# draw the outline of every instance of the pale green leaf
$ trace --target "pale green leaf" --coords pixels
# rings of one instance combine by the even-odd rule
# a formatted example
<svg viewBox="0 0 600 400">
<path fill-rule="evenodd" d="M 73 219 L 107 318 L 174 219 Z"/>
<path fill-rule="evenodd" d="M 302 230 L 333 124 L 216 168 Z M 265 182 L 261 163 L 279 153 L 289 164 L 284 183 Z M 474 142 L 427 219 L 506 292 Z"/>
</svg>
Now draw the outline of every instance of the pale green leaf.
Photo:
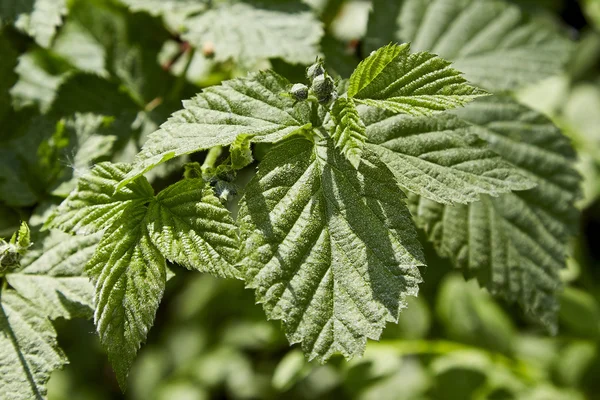
<svg viewBox="0 0 600 400">
<path fill-rule="evenodd" d="M 503 90 L 515 88 L 555 74 L 560 71 L 569 58 L 571 44 L 552 24 L 533 18 L 515 5 L 502 0 L 375 0 L 365 41 L 369 50 L 375 49 L 392 41 L 409 42 L 415 51 L 429 51 L 453 62 L 454 67 L 464 73 L 468 80 L 489 90 Z"/>
<path fill-rule="evenodd" d="M 39 45 L 43 47 L 49 47 L 58 27 L 61 25 L 63 16 L 67 13 L 67 0 L 3 0 L 0 4 L 0 27 L 4 24 L 11 22 L 19 29 L 34 38 Z"/>
<path fill-rule="evenodd" d="M 79 179 L 77 188 L 57 209 L 47 222 L 46 226 L 63 230 L 70 233 L 85 234 L 96 232 L 104 229 L 110 226 L 125 213 L 137 208 L 149 202 L 152 198 L 154 191 L 145 178 L 138 179 L 117 190 L 116 186 L 125 176 L 131 170 L 131 166 L 127 164 L 114 164 L 106 162 L 95 165 L 91 172 Z"/>
<path fill-rule="evenodd" d="M 423 52 L 411 54 L 409 44 L 391 44 L 377 50 L 360 63 L 350 78 L 348 93 L 348 97 L 353 98 L 358 102 L 399 113 L 404 113 L 414 115 L 425 115 L 461 106 L 481 96 L 486 95 L 486 91 L 470 86 L 457 70 L 450 68 L 450 62 L 444 60 L 431 53 Z"/>
<path fill-rule="evenodd" d="M 53 231 L 41 243 L 33 248 L 33 256 L 24 258 L 22 262 L 23 269 L 6 276 L 8 283 L 46 315 L 52 319 L 59 318 L 88 317 L 92 315 L 93 305 L 93 286 L 88 278 L 84 276 L 84 266 L 92 256 L 100 238 L 99 234 L 84 236 L 71 236 L 58 231 Z"/>
<path fill-rule="evenodd" d="M 231 166 L 234 170 L 238 170 L 243 168 L 252 163 L 254 159 L 252 154 L 251 143 L 252 135 L 248 135 L 242 134 L 237 137 L 231 145 L 230 150 Z"/>
<path fill-rule="evenodd" d="M 271 58 L 280 58 L 291 63 L 307 64 L 313 61 L 319 50 L 319 44 L 323 31 L 321 24 L 308 6 L 294 0 L 272 0 L 259 2 L 248 1 L 236 2 L 225 2 L 217 5 L 205 12 L 188 18 L 184 23 L 187 30 L 182 36 L 199 49 L 210 45 L 214 51 L 214 60 L 219 61 L 233 60 L 247 66 L 252 66 L 259 61 Z"/>
<path fill-rule="evenodd" d="M 125 389 L 127 375 L 136 354 L 154 321 L 155 315 L 166 285 L 166 263 L 164 258 L 151 241 L 145 222 L 147 206 L 140 205 L 129 208 L 127 212 L 118 216 L 104 234 L 96 252 L 85 268 L 95 284 L 95 304 L 96 308 L 94 318 L 101 342 L 107 353 L 121 387 Z"/>
<path fill-rule="evenodd" d="M 65 129 L 69 138 L 68 160 L 69 162 L 68 168 L 64 168 L 56 186 L 51 192 L 56 196 L 67 197 L 77 188 L 77 179 L 87 174 L 96 160 L 109 157 L 117 138 L 116 136 L 103 134 L 106 128 L 112 124 L 113 118 L 92 114 L 81 114 L 77 114 L 65 122 Z"/>
<path fill-rule="evenodd" d="M 136 12 L 141 11 L 147 12 L 156 16 L 164 16 L 168 17 L 172 14 L 180 14 L 187 15 L 199 12 L 205 10 L 207 4 L 210 0 L 119 0 L 123 3 L 128 6 L 131 10 Z"/>
<path fill-rule="evenodd" d="M 29 227 L 24 220 L 17 231 L 13 233 L 11 238 L 7 243 L 4 239 L 0 238 L 0 278 L 6 273 L 17 269 L 20 267 L 21 257 L 26 254 L 31 244 L 30 231 Z"/>
<path fill-rule="evenodd" d="M 407 191 L 441 203 L 466 203 L 478 200 L 481 194 L 489 194 L 494 196 L 514 190 L 530 189 L 535 183 L 491 150 L 483 140 L 479 139 L 469 124 L 452 115 L 422 116 L 394 115 L 374 109 L 362 109 L 362 117 L 366 124 L 367 148 L 375 152 L 394 174 L 399 184 Z"/>
<path fill-rule="evenodd" d="M 405 305 L 405 297 L 417 294 L 420 277 L 418 266 L 423 265 L 423 256 L 401 191 L 389 170 L 370 151 L 365 151 L 358 169 L 354 168 L 328 138 L 316 138 L 316 144 L 302 138 L 291 139 L 272 149 L 261 163 L 258 174 L 247 187 L 239 215 L 243 244 L 241 267 L 248 286 L 255 289 L 258 302 L 262 303 L 269 319 L 281 319 L 290 343 L 302 342 L 302 347 L 310 359 L 326 360 L 335 353 L 341 353 L 348 358 L 362 354 L 367 338 L 378 339 L 387 321 L 397 321 L 399 312 Z"/>
<path fill-rule="evenodd" d="M 455 113 L 473 125 L 473 131 L 488 142 L 491 148 L 538 184 L 531 190 L 505 194 L 497 198 L 483 197 L 481 201 L 465 206 L 445 206 L 422 198 L 413 199 L 413 215 L 419 226 L 424 229 L 440 254 L 450 258 L 454 265 L 463 270 L 466 276 L 475 278 L 493 293 L 520 303 L 528 315 L 555 331 L 558 306 L 556 295 L 561 286 L 559 271 L 564 267 L 569 237 L 575 234 L 579 214 L 574 204 L 580 196 L 580 177 L 574 168 L 575 154 L 567 138 L 546 118 L 506 97 L 499 97 L 477 102 Z"/>
<path fill-rule="evenodd" d="M 67 363 L 67 359 L 57 345 L 56 334 L 54 328 L 42 310 L 22 297 L 13 290 L 3 289 L 0 295 L 0 398 L 15 400 L 42 400 L 46 398 L 46 384 L 52 372 Z"/>
<path fill-rule="evenodd" d="M 149 206 L 148 215 L 148 233 L 152 241 L 163 255 L 170 261 L 181 265 L 187 268 L 210 273 L 217 276 L 226 277 L 236 277 L 236 272 L 231 265 L 237 261 L 238 247 L 237 229 L 229 212 L 215 196 L 212 188 L 201 179 L 184 179 L 160 192 Z"/>
<path fill-rule="evenodd" d="M 184 101 L 184 109 L 177 112 L 157 131 L 150 135 L 142 150 L 138 155 L 133 168 L 121 185 L 151 169 L 157 165 L 174 157 L 195 152 L 217 146 L 223 146 L 232 144 L 238 135 L 243 134 L 253 135 L 251 142 L 276 142 L 290 135 L 310 128 L 310 104 L 301 102 L 292 108 L 294 102 L 291 98 L 283 96 L 292 86 L 286 79 L 271 71 L 250 74 L 248 77 L 226 81 L 221 85 L 208 88 L 191 100 Z"/>
<path fill-rule="evenodd" d="M 72 67 L 63 60 L 43 49 L 37 48 L 20 56 L 18 64 L 15 70 L 19 77 L 17 82 L 10 90 L 14 105 L 16 109 L 20 109 L 30 106 L 38 107 L 41 112 L 47 112 L 55 99 L 59 87 L 68 77 L 72 71 Z"/>
<path fill-rule="evenodd" d="M 332 138 L 335 144 L 355 167 L 359 165 L 365 141 L 365 127 L 360 118 L 353 100 L 346 98 L 339 98 L 334 104 L 331 111 L 331 115 L 334 125 L 334 129 Z"/>
</svg>

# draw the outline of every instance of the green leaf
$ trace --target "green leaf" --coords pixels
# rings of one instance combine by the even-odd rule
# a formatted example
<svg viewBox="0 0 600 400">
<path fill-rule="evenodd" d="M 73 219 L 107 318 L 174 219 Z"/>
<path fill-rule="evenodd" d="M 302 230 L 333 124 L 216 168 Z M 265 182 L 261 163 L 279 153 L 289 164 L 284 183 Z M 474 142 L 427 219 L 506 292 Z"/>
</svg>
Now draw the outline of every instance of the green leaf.
<svg viewBox="0 0 600 400">
<path fill-rule="evenodd" d="M 409 42 L 415 51 L 429 51 L 453 62 L 455 67 L 464 73 L 468 80 L 490 90 L 503 90 L 512 89 L 553 75 L 560 71 L 569 58 L 571 43 L 550 24 L 539 18 L 533 18 L 513 4 L 500 0 L 477 1 L 473 0 L 375 0 L 365 41 L 369 52 L 392 41 Z"/>
<path fill-rule="evenodd" d="M 423 257 L 402 193 L 389 170 L 369 151 L 365 151 L 358 170 L 351 165 L 328 138 L 318 138 L 316 145 L 303 138 L 293 138 L 273 148 L 261 163 L 258 173 L 248 186 L 238 217 L 244 245 L 240 265 L 248 286 L 255 289 L 258 302 L 262 303 L 269 319 L 281 319 L 291 343 L 299 342 L 310 359 L 328 360 L 333 353 L 341 353 L 347 358 L 362 354 L 367 338 L 378 339 L 387 321 L 397 321 L 399 312 L 405 305 L 405 296 L 416 296 L 421 279 L 418 267 L 423 265 Z"/>
<path fill-rule="evenodd" d="M 99 234 L 84 236 L 71 236 L 58 231 L 53 231 L 41 243 L 33 248 L 31 252 L 34 256 L 24 258 L 22 262 L 23 269 L 6 276 L 8 283 L 52 320 L 58 318 L 91 317 L 93 308 L 93 287 L 88 278 L 84 276 L 83 270 L 85 265 L 92 255 L 100 238 Z"/>
<path fill-rule="evenodd" d="M 112 221 L 98 245 L 98 249 L 85 268 L 95 284 L 95 302 L 96 308 L 94 318 L 101 343 L 107 352 L 121 388 L 126 389 L 126 378 L 136 354 L 154 321 L 155 315 L 166 285 L 166 263 L 164 258 L 156 247 L 151 241 L 145 219 L 148 209 L 144 204 L 128 208 L 127 213 L 121 213 Z"/>
<path fill-rule="evenodd" d="M 375 152 L 394 174 L 399 184 L 407 191 L 444 204 L 467 203 L 478 200 L 481 194 L 489 194 L 494 196 L 514 190 L 530 189 L 534 182 L 495 153 L 478 137 L 471 126 L 457 117 L 446 113 L 433 116 L 419 116 L 395 115 L 375 109 L 361 109 L 361 116 L 366 125 L 367 148 Z"/>
<path fill-rule="evenodd" d="M 252 153 L 251 144 L 252 135 L 241 134 L 237 137 L 231 145 L 230 148 L 231 166 L 234 170 L 238 170 L 243 168 L 251 164 L 254 160 Z"/>
<path fill-rule="evenodd" d="M 22 297 L 13 290 L 3 289 L 0 295 L 0 398 L 19 400 L 46 399 L 46 384 L 54 370 L 66 364 L 67 360 L 57 344 L 55 330 L 43 311 Z"/>
<path fill-rule="evenodd" d="M 324 31 L 321 24 L 307 5 L 295 0 L 268 0 L 260 2 L 249 1 L 235 2 L 226 2 L 216 5 L 207 11 L 196 16 L 192 16 L 185 20 L 184 24 L 187 31 L 182 35 L 185 39 L 201 48 L 210 45 L 214 50 L 214 60 L 223 62 L 232 59 L 247 66 L 253 66 L 259 61 L 272 58 L 280 58 L 291 63 L 307 64 L 313 61 L 319 50 L 319 43 Z"/>
<path fill-rule="evenodd" d="M 250 74 L 248 77 L 226 81 L 221 85 L 208 88 L 191 100 L 184 101 L 184 109 L 177 112 L 157 131 L 149 136 L 142 150 L 138 155 L 133 169 L 121 184 L 121 186 L 159 164 L 178 156 L 195 152 L 217 146 L 231 145 L 240 134 L 253 135 L 251 142 L 276 142 L 288 136 L 310 128 L 310 104 L 300 103 L 293 107 L 294 100 L 281 95 L 290 89 L 291 85 L 286 79 L 271 71 Z"/>
<path fill-rule="evenodd" d="M 357 167 L 360 161 L 364 146 L 365 140 L 365 127 L 360 118 L 353 100 L 345 98 L 339 98 L 334 104 L 331 111 L 331 116 L 334 123 L 334 130 L 332 138 L 336 145 L 354 166 Z"/>
<path fill-rule="evenodd" d="M 16 231 L 12 236 L 8 243 L 4 239 L 0 238 L 0 278 L 5 272 L 9 272 L 20 267 L 20 261 L 22 256 L 25 255 L 31 245 L 30 234 L 30 229 L 26 222 L 22 221 L 17 233 Z"/>
<path fill-rule="evenodd" d="M 52 190 L 52 194 L 56 196 L 67 197 L 77 188 L 77 179 L 89 172 L 94 162 L 101 158 L 108 158 L 111 154 L 112 148 L 118 137 L 111 135 L 104 134 L 108 126 L 112 125 L 113 119 L 109 117 L 91 114 L 81 114 L 77 113 L 73 118 L 69 118 L 65 123 L 65 129 L 69 137 L 69 168 L 64 168 L 58 179 L 57 187 Z"/>
<path fill-rule="evenodd" d="M 237 261 L 238 251 L 237 229 L 229 212 L 220 202 L 214 194 L 213 189 L 201 179 L 184 179 L 160 192 L 156 197 L 156 201 L 150 204 L 148 212 L 148 233 L 152 241 L 164 256 L 170 261 L 181 265 L 187 268 L 210 273 L 217 276 L 226 277 L 234 277 L 238 274 L 231 265 Z"/>
<path fill-rule="evenodd" d="M 10 40 L 3 35 L 2 31 L 0 31 L 0 54 L 2 54 L 2 58 L 0 60 L 0 74 L 3 78 L 0 82 L 0 121 L 3 121 L 11 106 L 11 99 L 9 93 L 10 88 L 13 86 L 17 79 L 17 75 L 13 72 L 17 65 L 17 60 L 18 54 Z"/>
<path fill-rule="evenodd" d="M 125 213 L 142 206 L 150 201 L 154 193 L 152 188 L 146 179 L 138 179 L 115 191 L 117 185 L 132 168 L 127 164 L 114 164 L 106 162 L 95 165 L 90 173 L 80 178 L 76 189 L 56 210 L 46 223 L 46 227 L 56 228 L 67 232 L 79 234 L 88 234 L 108 228 Z"/>
<path fill-rule="evenodd" d="M 556 314 L 558 310 L 557 292 L 561 286 L 559 271 L 564 267 L 569 237 L 577 232 L 578 212 L 574 204 L 580 196 L 580 177 L 574 168 L 575 154 L 568 140 L 548 119 L 506 97 L 496 97 L 477 102 L 456 112 L 458 116 L 472 124 L 473 131 L 488 142 L 491 148 L 538 184 L 531 190 L 506 194 L 497 198 L 483 197 L 482 201 L 465 206 L 445 206 L 422 198 L 413 200 L 412 212 L 417 224 L 424 229 L 439 253 L 447 257 L 469 277 L 474 277 L 493 293 L 520 303 L 526 313 L 553 331 L 556 329 Z"/>
<path fill-rule="evenodd" d="M 391 44 L 377 50 L 360 63 L 350 78 L 348 93 L 348 97 L 353 98 L 358 102 L 399 113 L 404 113 L 414 115 L 425 115 L 461 106 L 481 96 L 486 95 L 486 91 L 470 86 L 457 70 L 450 68 L 450 63 L 430 53 L 425 52 L 410 54 L 410 44 Z"/>
<path fill-rule="evenodd" d="M 35 39 L 38 44 L 43 47 L 49 47 L 58 27 L 61 25 L 63 16 L 67 13 L 67 7 L 66 0 L 32 0 L 28 1 L 18 0 L 3 0 L 0 4 L 0 27 L 4 24 L 11 22 L 20 30 L 26 33 Z"/>
<path fill-rule="evenodd" d="M 18 112 L 10 112 L 2 123 L 4 136 L 0 148 L 0 199 L 10 206 L 21 207 L 31 206 L 44 197 L 46 191 L 54 181 L 62 168 L 61 160 L 62 152 L 68 143 L 57 125 L 52 119 L 34 114 L 29 109 Z"/>
<path fill-rule="evenodd" d="M 216 198 L 210 186 L 201 179 L 185 179 L 167 188 L 154 197 L 148 181 L 143 177 L 113 193 L 116 183 L 130 169 L 124 164 L 101 163 L 97 165 L 90 174 L 80 179 L 79 189 L 59 207 L 52 223 L 67 229 L 92 231 L 107 229 L 85 269 L 95 284 L 95 321 L 102 344 L 107 351 L 122 389 L 126 387 L 126 377 L 141 344 L 146 338 L 163 294 L 168 274 L 165 258 L 191 269 L 209 272 L 222 277 L 233 277 L 238 275 L 231 264 L 237 260 L 239 248 L 237 229 L 228 211 Z"/>
<path fill-rule="evenodd" d="M 19 77 L 17 83 L 11 88 L 10 93 L 13 98 L 13 104 L 16 109 L 21 109 L 30 106 L 34 106 L 44 113 L 48 111 L 55 99 L 59 87 L 68 77 L 73 72 L 73 68 L 62 59 L 44 49 L 36 48 L 25 53 L 19 57 L 18 65 L 15 70 Z"/>
<path fill-rule="evenodd" d="M 162 15 L 168 17 L 174 14 L 180 14 L 189 15 L 206 9 L 206 6 L 209 0 L 119 0 L 129 7 L 133 12 L 143 11 L 155 16 Z"/>
</svg>

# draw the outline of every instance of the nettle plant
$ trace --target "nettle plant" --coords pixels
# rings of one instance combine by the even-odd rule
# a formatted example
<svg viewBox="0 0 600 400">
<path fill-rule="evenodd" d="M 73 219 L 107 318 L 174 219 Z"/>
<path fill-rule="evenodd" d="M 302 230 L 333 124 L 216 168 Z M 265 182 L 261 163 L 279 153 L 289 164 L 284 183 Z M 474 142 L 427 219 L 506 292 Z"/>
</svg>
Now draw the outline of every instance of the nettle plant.
<svg viewBox="0 0 600 400">
<path fill-rule="evenodd" d="M 333 79 L 320 59 L 307 69 L 305 82 L 291 82 L 272 70 L 257 72 L 203 90 L 150 135 L 133 163 L 101 162 L 77 180 L 77 186 L 47 220 L 44 226 L 75 235 L 72 239 L 54 230 L 43 250 L 18 267 L 18 260 L 30 244 L 26 227 L 8 243 L 2 242 L 2 303 L 0 347 L 2 393 L 43 394 L 50 372 L 66 362 L 48 318 L 86 316 L 91 309 L 100 338 L 123 390 L 131 366 L 150 329 L 170 275 L 169 264 L 226 278 L 245 280 L 270 319 L 280 320 L 290 343 L 300 343 L 307 357 L 324 362 L 338 352 L 348 359 L 362 354 L 368 339 L 378 339 L 387 322 L 396 322 L 408 296 L 417 296 L 426 264 L 416 230 L 421 229 L 440 254 L 493 293 L 520 304 L 527 316 L 555 332 L 560 278 L 569 236 L 575 232 L 580 178 L 573 168 L 575 154 L 569 142 L 547 118 L 516 102 L 506 90 L 556 68 L 565 42 L 522 16 L 517 8 L 497 1 L 455 2 L 413 0 L 394 3 L 395 12 L 379 12 L 382 2 L 375 2 L 365 43 L 367 48 L 378 47 L 358 65 L 348 80 Z M 207 150 L 205 164 L 187 163 L 183 179 L 157 193 L 143 174 L 173 158 Z M 236 179 L 238 172 L 256 167 L 256 176 L 243 188 Z M 399 32 L 381 32 L 388 18 L 399 18 Z M 438 53 L 445 56 L 478 84 L 471 84 Z M 238 205 L 230 203 L 234 191 L 244 193 Z M 77 271 L 82 263 L 94 287 Z M 463 21 L 468 30 L 451 24 L 453 20 Z M 264 150 L 256 163 L 256 144 Z M 439 12 L 444 4 L 454 12 Z M 93 303 L 85 294 L 94 290 Z"/>
</svg>

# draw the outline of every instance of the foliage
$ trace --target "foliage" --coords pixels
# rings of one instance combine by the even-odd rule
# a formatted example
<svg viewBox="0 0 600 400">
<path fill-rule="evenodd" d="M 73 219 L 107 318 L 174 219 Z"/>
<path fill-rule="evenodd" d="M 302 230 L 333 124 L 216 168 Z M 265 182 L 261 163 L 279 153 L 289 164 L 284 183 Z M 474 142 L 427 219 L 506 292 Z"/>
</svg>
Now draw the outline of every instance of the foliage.
<svg viewBox="0 0 600 400">
<path fill-rule="evenodd" d="M 589 271 L 585 242 L 576 240 L 582 210 L 592 210 L 598 195 L 599 136 L 590 106 L 599 103 L 598 77 L 593 68 L 600 58 L 600 39 L 592 30 L 577 42 L 567 37 L 555 9 L 534 0 L 384 0 L 362 1 L 136 0 L 9 1 L 0 1 L 0 220 L 0 277 L 0 398 L 105 398 L 122 396 L 137 399 L 232 397 L 237 398 L 583 398 L 598 386 L 590 377 L 599 370 L 599 277 Z M 592 1 L 584 9 L 592 22 L 597 12 Z M 98 372 L 109 362 L 115 378 Z"/>
</svg>

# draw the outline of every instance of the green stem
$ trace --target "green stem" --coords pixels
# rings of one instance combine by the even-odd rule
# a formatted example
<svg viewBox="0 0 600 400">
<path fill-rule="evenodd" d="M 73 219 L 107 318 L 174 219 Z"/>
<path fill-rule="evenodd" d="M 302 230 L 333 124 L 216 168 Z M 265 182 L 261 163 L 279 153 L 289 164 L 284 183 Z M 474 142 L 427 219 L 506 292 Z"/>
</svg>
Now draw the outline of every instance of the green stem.
<svg viewBox="0 0 600 400">
<path fill-rule="evenodd" d="M 203 163 L 201 169 L 204 174 L 208 169 L 213 168 L 214 168 L 219 157 L 221 156 L 222 152 L 222 147 L 220 146 L 215 146 L 209 150 Z"/>
</svg>

